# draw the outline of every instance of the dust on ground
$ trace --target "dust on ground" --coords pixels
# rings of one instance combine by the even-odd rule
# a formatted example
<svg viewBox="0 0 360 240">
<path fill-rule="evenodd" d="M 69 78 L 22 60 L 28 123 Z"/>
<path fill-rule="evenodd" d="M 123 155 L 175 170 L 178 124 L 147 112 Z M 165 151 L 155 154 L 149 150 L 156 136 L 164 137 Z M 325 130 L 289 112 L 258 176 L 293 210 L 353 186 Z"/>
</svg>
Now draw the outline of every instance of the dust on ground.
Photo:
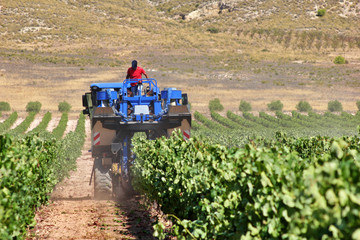
<svg viewBox="0 0 360 240">
<path fill-rule="evenodd" d="M 67 125 L 66 130 L 65 128 L 64 135 L 65 135 L 72 131 L 75 131 L 77 123 L 77 120 L 75 119 L 69 119 Z"/>
<path fill-rule="evenodd" d="M 9 130 L 14 129 L 22 123 L 25 119 L 25 118 L 19 116 L 16 120 L 12 125 L 10 128 L 11 129 Z"/>
<path fill-rule="evenodd" d="M 70 177 L 58 184 L 52 194 L 50 203 L 46 206 L 41 207 L 36 213 L 36 218 L 37 223 L 35 227 L 29 231 L 27 239 L 154 239 L 153 234 L 152 224 L 158 218 L 157 213 L 142 204 L 142 199 L 141 195 L 127 196 L 117 200 L 93 200 L 93 184 L 89 185 L 93 164 L 93 160 L 89 151 L 90 147 L 89 126 L 89 119 L 86 123 L 87 131 L 87 140 L 81 156 L 77 160 L 77 170 L 70 173 Z"/>
<path fill-rule="evenodd" d="M 60 120 L 60 117 L 52 117 L 52 119 L 50 120 L 46 129 L 47 131 L 52 132 L 55 127 L 56 129 L 56 127 L 58 124 Z"/>
<path fill-rule="evenodd" d="M 38 126 L 42 120 L 42 118 L 45 116 L 41 114 L 37 114 L 34 119 L 31 123 L 30 125 L 26 131 L 27 132 L 29 132 Z"/>
</svg>

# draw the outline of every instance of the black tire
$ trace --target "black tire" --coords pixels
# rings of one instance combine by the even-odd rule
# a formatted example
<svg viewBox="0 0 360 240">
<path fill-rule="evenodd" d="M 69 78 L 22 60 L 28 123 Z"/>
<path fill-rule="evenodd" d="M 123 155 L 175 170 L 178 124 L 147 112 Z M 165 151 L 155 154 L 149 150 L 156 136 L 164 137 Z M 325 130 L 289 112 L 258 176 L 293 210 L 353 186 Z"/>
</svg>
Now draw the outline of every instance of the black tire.
<svg viewBox="0 0 360 240">
<path fill-rule="evenodd" d="M 101 158 L 97 158 L 95 159 L 94 178 L 94 198 L 97 199 L 111 199 L 112 197 L 112 179 L 110 171 L 112 169 L 102 166 L 102 160 Z"/>
</svg>

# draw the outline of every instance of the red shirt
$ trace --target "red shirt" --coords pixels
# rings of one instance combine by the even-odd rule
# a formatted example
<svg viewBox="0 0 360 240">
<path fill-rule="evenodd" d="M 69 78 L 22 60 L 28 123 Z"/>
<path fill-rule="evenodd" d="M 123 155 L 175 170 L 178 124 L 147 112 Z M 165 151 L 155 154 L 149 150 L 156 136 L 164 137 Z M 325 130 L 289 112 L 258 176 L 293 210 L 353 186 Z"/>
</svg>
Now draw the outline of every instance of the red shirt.
<svg viewBox="0 0 360 240">
<path fill-rule="evenodd" d="M 127 75 L 128 75 L 130 79 L 140 79 L 142 78 L 142 74 L 145 74 L 145 72 L 143 68 L 139 67 L 138 66 L 136 70 L 134 70 L 131 66 L 128 70 Z M 131 86 L 136 86 L 137 83 L 131 83 Z"/>
</svg>

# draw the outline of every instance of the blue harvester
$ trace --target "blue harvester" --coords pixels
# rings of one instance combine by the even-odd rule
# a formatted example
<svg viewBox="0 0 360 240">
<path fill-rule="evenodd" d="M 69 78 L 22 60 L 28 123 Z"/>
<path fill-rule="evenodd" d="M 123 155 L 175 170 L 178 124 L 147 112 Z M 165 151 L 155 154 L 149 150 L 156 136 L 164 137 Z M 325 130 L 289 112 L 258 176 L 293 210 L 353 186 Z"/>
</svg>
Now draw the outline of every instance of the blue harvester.
<svg viewBox="0 0 360 240">
<path fill-rule="evenodd" d="M 180 129 L 183 134 L 185 140 L 190 137 L 191 117 L 188 103 L 187 94 L 182 93 L 182 91 L 175 88 L 166 88 L 160 91 L 156 79 L 127 79 L 120 83 L 97 83 L 91 84 L 90 88 L 91 92 L 86 93 L 83 97 L 84 114 L 89 115 L 91 124 L 92 148 L 92 155 L 94 159 L 94 166 L 91 179 L 94 175 L 94 192 L 96 198 L 107 197 L 110 195 L 117 195 L 123 188 L 127 189 L 131 189 L 131 175 L 129 169 L 134 159 L 130 149 L 132 136 L 137 132 L 144 132 L 148 139 L 153 139 L 163 136 L 169 137 L 174 129 Z M 130 85 L 135 85 L 132 93 Z"/>
</svg>

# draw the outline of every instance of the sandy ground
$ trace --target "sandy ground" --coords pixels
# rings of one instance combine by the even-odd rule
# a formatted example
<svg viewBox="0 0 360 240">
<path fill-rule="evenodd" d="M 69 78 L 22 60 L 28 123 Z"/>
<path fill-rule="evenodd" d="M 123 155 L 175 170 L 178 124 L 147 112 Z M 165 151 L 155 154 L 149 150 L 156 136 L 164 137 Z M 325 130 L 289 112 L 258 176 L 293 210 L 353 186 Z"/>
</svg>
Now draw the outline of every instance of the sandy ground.
<svg viewBox="0 0 360 240">
<path fill-rule="evenodd" d="M 77 124 L 77 120 L 75 119 L 69 119 L 68 121 L 67 128 L 65 130 L 64 135 L 65 135 L 70 132 L 75 130 Z"/>
<path fill-rule="evenodd" d="M 284 111 L 294 111 L 297 103 L 304 100 L 308 101 L 315 111 L 326 111 L 328 102 L 332 100 L 337 100 L 341 102 L 345 111 L 352 112 L 357 112 L 356 102 L 359 98 L 360 87 L 358 82 L 354 82 L 360 75 L 360 63 L 346 66 L 346 71 L 352 72 L 351 79 L 345 81 L 325 80 L 323 85 L 317 83 L 306 75 L 312 69 L 318 69 L 320 78 L 322 71 L 335 71 L 328 67 L 324 70 L 322 66 L 320 67 L 308 64 L 292 64 L 280 67 L 285 71 L 291 71 L 290 75 L 279 71 L 279 75 L 275 77 L 254 74 L 248 71 L 234 77 L 231 72 L 223 71 L 195 71 L 191 73 L 182 73 L 147 69 L 149 76 L 157 79 L 159 88 L 176 87 L 188 95 L 193 111 L 208 112 L 208 101 L 218 97 L 226 110 L 237 111 L 241 99 L 250 102 L 254 111 L 266 111 L 268 102 L 279 100 L 284 104 Z M 41 101 L 43 111 L 57 111 L 59 102 L 66 101 L 72 105 L 72 113 L 78 115 L 83 108 L 81 100 L 84 93 L 89 91 L 89 84 L 99 82 L 118 82 L 123 81 L 125 69 L 100 67 L 86 67 L 83 71 L 78 67 L 59 65 L 36 65 L 20 62 L 12 62 L 2 61 L 0 66 L 4 71 L 0 78 L 0 91 L 3 101 L 9 102 L 12 108 L 17 111 L 25 109 L 26 104 L 30 101 Z M 276 85 L 273 81 L 283 81 L 284 85 Z M 347 78 L 346 74 L 342 73 L 341 77 Z M 297 72 L 303 74 L 298 77 Z M 330 76 L 334 73 L 326 73 Z M 229 78 L 229 74 L 235 79 Z"/>
<path fill-rule="evenodd" d="M 46 129 L 46 130 L 50 132 L 51 131 L 57 126 L 60 120 L 60 117 L 52 117 L 52 118 L 48 124 L 48 125 Z"/>
<path fill-rule="evenodd" d="M 14 129 L 15 128 L 20 124 L 21 124 L 21 123 L 25 118 L 19 116 L 14 123 L 10 128 L 10 129 Z"/>
<path fill-rule="evenodd" d="M 31 123 L 29 127 L 26 131 L 27 132 L 31 131 L 32 130 L 39 125 L 42 120 L 42 119 L 44 115 L 40 114 L 37 114 L 35 117 L 35 118 Z"/>
<path fill-rule="evenodd" d="M 137 195 L 133 196 L 125 196 L 120 200 L 93 200 L 93 185 L 89 185 L 90 178 L 93 164 L 93 160 L 89 151 L 90 147 L 89 129 L 87 129 L 88 136 L 81 156 L 77 160 L 77 170 L 72 172 L 70 177 L 57 185 L 51 196 L 51 200 L 49 205 L 43 207 L 37 211 L 36 216 L 37 225 L 29 231 L 27 239 L 153 239 L 152 234 L 153 231 L 151 222 L 155 221 L 157 217 L 155 211 L 148 210 L 145 206 L 141 204 L 141 197 Z M 85 125 L 89 128 L 89 122 Z"/>
</svg>

